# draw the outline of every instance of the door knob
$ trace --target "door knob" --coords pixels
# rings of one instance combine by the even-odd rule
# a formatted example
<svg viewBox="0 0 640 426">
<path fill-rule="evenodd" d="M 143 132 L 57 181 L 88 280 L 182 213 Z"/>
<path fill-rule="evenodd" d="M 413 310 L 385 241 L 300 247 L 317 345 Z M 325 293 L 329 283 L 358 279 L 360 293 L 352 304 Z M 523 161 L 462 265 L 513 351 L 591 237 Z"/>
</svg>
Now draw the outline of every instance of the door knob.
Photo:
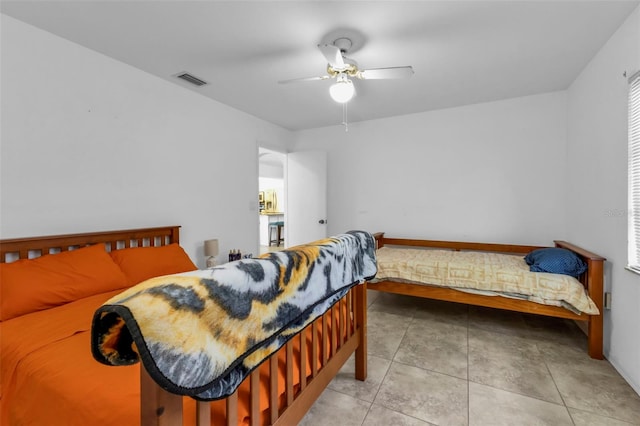
<svg viewBox="0 0 640 426">
<path fill-rule="evenodd" d="M 320 221 L 319 219 L 319 224 L 324 224 L 327 222 L 323 219 L 321 219 Z"/>
</svg>

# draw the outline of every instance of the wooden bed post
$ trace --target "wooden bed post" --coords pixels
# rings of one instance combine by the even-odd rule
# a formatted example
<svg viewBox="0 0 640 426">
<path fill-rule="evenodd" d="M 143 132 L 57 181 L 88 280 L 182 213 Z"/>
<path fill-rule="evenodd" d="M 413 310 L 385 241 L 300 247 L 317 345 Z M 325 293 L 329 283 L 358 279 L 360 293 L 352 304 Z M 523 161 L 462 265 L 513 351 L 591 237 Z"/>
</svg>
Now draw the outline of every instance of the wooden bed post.
<svg viewBox="0 0 640 426">
<path fill-rule="evenodd" d="M 149 375 L 144 366 L 140 362 L 140 392 L 141 426 L 169 426 L 182 425 L 182 395 L 172 394 L 161 388 Z"/>
<path fill-rule="evenodd" d="M 374 233 L 373 236 L 375 240 L 377 249 L 382 248 L 384 245 L 384 232 L 376 232 L 378 233 Z"/>
<path fill-rule="evenodd" d="M 367 282 L 356 286 L 355 290 L 356 304 L 356 322 L 360 329 L 358 346 L 356 350 L 355 359 L 355 376 L 357 380 L 365 381 L 367 374 L 367 317 L 366 313 L 367 307 Z"/>
<path fill-rule="evenodd" d="M 603 278 L 603 265 L 604 261 L 600 259 L 589 259 L 588 266 L 589 276 L 587 277 L 588 281 L 588 289 L 589 295 L 600 311 L 600 315 L 590 315 L 588 323 L 588 352 L 591 357 L 597 359 L 603 359 L 603 322 L 604 312 L 603 293 L 604 287 Z"/>
<path fill-rule="evenodd" d="M 606 258 L 593 253 L 565 241 L 559 241 L 554 241 L 556 247 L 568 249 L 579 255 L 587 264 L 588 269 L 586 275 L 581 276 L 580 280 L 587 290 L 589 296 L 593 301 L 599 311 L 599 315 L 590 315 L 588 319 L 588 352 L 590 357 L 596 359 L 604 359 L 603 350 L 603 328 L 604 306 L 603 300 L 604 296 L 604 262 Z"/>
</svg>

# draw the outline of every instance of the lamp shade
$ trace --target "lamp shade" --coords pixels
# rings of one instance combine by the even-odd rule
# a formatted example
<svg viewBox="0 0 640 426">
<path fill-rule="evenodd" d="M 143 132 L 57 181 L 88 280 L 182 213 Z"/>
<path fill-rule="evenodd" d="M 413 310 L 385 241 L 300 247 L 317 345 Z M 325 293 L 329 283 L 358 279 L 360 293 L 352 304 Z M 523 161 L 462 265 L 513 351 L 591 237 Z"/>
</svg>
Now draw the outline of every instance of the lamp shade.
<svg viewBox="0 0 640 426">
<path fill-rule="evenodd" d="M 219 252 L 218 240 L 216 239 L 212 239 L 210 240 L 206 240 L 204 243 L 204 252 L 205 256 L 209 257 L 213 256 L 217 256 Z"/>
<path fill-rule="evenodd" d="M 352 99 L 355 93 L 355 88 L 351 80 L 349 80 L 343 73 L 337 77 L 337 82 L 333 84 L 330 88 L 330 95 L 335 102 L 341 103 L 345 103 Z"/>
</svg>

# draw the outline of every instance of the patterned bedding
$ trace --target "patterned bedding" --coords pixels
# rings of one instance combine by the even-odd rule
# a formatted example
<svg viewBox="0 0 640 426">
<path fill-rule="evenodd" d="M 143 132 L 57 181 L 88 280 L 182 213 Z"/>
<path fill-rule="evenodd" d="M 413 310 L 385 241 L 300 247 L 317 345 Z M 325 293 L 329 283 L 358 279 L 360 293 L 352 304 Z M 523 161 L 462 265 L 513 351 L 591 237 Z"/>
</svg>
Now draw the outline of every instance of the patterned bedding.
<svg viewBox="0 0 640 426">
<path fill-rule="evenodd" d="M 487 252 L 413 249 L 404 248 L 383 247 L 377 250 L 378 271 L 374 281 L 392 280 L 448 287 L 458 290 L 517 298 L 554 306 L 562 306 L 578 313 L 599 314 L 598 309 L 593 301 L 589 298 L 583 285 L 575 278 L 567 275 L 533 272 L 529 272 L 529 267 L 521 256 Z"/>
<path fill-rule="evenodd" d="M 270 254 L 258 259 L 244 259 L 211 269 L 155 278 L 144 282 L 112 298 L 95 312 L 92 328 L 92 352 L 97 360 L 108 365 L 130 365 L 141 360 L 152 378 L 165 389 L 173 393 L 191 396 L 200 400 L 215 400 L 231 395 L 250 372 L 264 359 L 275 352 L 300 330 L 324 313 L 353 286 L 373 277 L 376 272 L 375 243 L 371 233 L 352 231 L 346 234 Z"/>
</svg>

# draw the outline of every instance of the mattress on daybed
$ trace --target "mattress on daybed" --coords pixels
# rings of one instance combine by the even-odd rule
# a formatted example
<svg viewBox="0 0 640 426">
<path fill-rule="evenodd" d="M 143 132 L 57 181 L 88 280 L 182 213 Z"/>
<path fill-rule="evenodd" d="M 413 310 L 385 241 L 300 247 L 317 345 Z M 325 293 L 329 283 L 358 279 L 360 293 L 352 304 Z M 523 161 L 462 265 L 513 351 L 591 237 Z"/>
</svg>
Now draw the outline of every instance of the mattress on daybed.
<svg viewBox="0 0 640 426">
<path fill-rule="evenodd" d="M 383 247 L 377 250 L 378 273 L 372 282 L 388 280 L 447 287 L 474 293 L 505 296 L 553 306 L 561 306 L 578 313 L 599 314 L 598 309 L 593 301 L 589 298 L 583 285 L 575 278 L 567 275 L 535 272 L 530 272 L 523 256 L 489 252 L 440 250 Z"/>
</svg>

